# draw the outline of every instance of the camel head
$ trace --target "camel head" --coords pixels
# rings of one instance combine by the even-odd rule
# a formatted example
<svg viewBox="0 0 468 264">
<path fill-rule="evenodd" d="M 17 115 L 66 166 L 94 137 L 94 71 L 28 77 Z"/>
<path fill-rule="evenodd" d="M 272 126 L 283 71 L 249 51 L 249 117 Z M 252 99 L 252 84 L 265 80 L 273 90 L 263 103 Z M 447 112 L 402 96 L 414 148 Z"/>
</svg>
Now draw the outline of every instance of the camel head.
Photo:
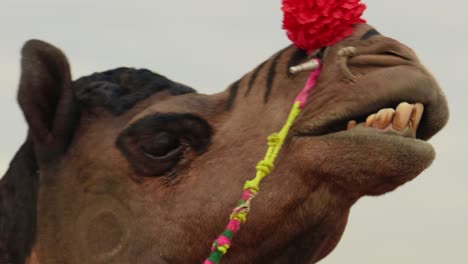
<svg viewBox="0 0 468 264">
<path fill-rule="evenodd" d="M 281 127 L 297 94 L 302 88 L 310 72 L 290 74 L 288 69 L 315 56 L 322 58 L 322 72 L 305 108 L 293 126 L 273 171 L 263 182 L 247 222 L 238 233 L 223 263 L 309 263 L 318 261 L 331 252 L 341 238 L 351 206 L 363 196 L 385 194 L 413 179 L 429 166 L 434 158 L 434 149 L 427 141 L 444 126 L 448 118 L 447 102 L 437 83 L 410 48 L 379 33 L 367 24 L 359 24 L 351 37 L 310 55 L 292 46 L 283 49 L 220 93 L 211 95 L 199 94 L 193 89 L 146 70 L 123 68 L 98 73 L 72 81 L 67 59 L 57 48 L 35 39 L 26 43 L 22 52 L 22 70 L 18 99 L 29 126 L 28 138 L 13 160 L 9 170 L 1 182 L 0 252 L 13 263 L 22 263 L 27 257 L 33 263 L 199 263 L 209 254 L 212 241 L 222 230 L 241 193 L 244 182 L 255 176 L 255 166 L 265 153 L 267 136 Z"/>
</svg>

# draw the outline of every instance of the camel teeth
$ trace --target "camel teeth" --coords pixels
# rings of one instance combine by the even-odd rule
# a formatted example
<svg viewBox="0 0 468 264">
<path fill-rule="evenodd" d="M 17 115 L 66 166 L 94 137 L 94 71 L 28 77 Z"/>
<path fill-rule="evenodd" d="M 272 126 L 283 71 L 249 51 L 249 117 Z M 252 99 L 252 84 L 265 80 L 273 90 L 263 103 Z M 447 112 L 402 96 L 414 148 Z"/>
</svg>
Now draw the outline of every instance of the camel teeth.
<svg viewBox="0 0 468 264">
<path fill-rule="evenodd" d="M 416 135 L 417 130 L 421 121 L 424 112 L 424 108 L 423 104 L 419 103 L 416 103 L 414 106 L 410 119 L 409 126 L 412 130 L 415 135 Z"/>
<path fill-rule="evenodd" d="M 372 124 L 376 117 L 376 114 L 373 114 L 367 117 L 365 126 L 367 127 L 371 127 Z"/>
<path fill-rule="evenodd" d="M 385 108 L 387 109 L 383 109 L 379 110 L 375 117 L 375 118 L 372 123 L 372 127 L 376 128 L 381 129 L 387 128 L 392 122 L 395 112 L 395 110 L 391 108 Z"/>
<path fill-rule="evenodd" d="M 353 129 L 355 126 L 356 128 L 357 122 L 354 120 L 352 120 L 348 122 L 347 126 L 347 130 Z"/>
<path fill-rule="evenodd" d="M 385 108 L 380 110 L 376 113 L 372 114 L 367 117 L 365 122 L 358 123 L 354 120 L 350 120 L 347 124 L 347 130 L 349 130 L 358 127 L 363 127 L 374 128 L 384 132 L 395 133 L 407 137 L 415 137 L 424 112 L 424 105 L 420 103 L 410 104 L 406 102 L 403 102 L 398 105 L 396 109 L 390 108 Z"/>
<path fill-rule="evenodd" d="M 401 103 L 397 106 L 395 115 L 392 124 L 394 129 L 401 132 L 402 131 L 406 128 L 408 127 L 409 123 L 414 107 L 415 106 L 408 103 L 404 102 L 402 103 Z"/>
</svg>

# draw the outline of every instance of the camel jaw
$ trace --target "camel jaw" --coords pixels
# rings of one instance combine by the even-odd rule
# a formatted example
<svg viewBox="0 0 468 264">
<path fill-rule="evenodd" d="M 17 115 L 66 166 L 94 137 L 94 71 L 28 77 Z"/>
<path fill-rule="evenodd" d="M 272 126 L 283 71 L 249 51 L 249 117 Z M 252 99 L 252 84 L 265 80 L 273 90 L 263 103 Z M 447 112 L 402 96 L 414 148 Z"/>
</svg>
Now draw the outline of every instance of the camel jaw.
<svg viewBox="0 0 468 264">
<path fill-rule="evenodd" d="M 296 159 L 307 165 L 305 176 L 319 174 L 325 179 L 329 179 L 343 188 L 359 195 L 380 195 L 391 191 L 416 177 L 431 165 L 435 157 L 435 149 L 426 141 L 442 129 L 448 120 L 448 109 L 447 102 L 435 79 L 417 62 L 410 66 L 406 65 L 372 69 L 361 75 L 354 82 L 345 82 L 337 79 L 326 82 L 328 76 L 324 76 L 323 86 L 318 85 L 309 98 L 309 102 L 292 128 L 291 143 L 297 152 Z M 319 172 L 314 168 L 321 168 Z"/>
</svg>

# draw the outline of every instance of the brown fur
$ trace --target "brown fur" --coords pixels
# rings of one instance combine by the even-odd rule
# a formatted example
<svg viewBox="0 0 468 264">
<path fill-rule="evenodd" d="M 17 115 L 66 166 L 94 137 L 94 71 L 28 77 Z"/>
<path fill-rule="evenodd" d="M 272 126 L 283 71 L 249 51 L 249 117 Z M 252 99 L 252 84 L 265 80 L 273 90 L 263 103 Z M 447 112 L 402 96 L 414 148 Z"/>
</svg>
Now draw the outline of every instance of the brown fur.
<svg viewBox="0 0 468 264">
<path fill-rule="evenodd" d="M 36 246 L 30 263 L 199 263 L 208 255 L 212 240 L 223 230 L 229 212 L 239 197 L 244 182 L 254 176 L 256 163 L 264 154 L 266 136 L 279 129 L 286 118 L 294 98 L 305 82 L 308 72 L 290 76 L 287 71 L 290 60 L 299 61 L 297 48 L 288 47 L 279 56 L 276 62 L 268 61 L 259 69 L 246 74 L 238 83 L 235 93 L 229 90 L 213 95 L 190 93 L 173 97 L 163 90 L 139 102 L 127 111 L 117 116 L 101 107 L 81 109 L 79 120 L 70 90 L 68 64 L 65 57 L 55 49 L 43 43 L 31 42 L 25 49 L 19 101 L 26 116 L 33 136 L 40 174 L 39 185 Z M 295 124 L 272 173 L 262 184 L 260 195 L 255 199 L 249 220 L 234 239 L 234 244 L 222 263 L 313 263 L 323 258 L 333 250 L 343 234 L 351 206 L 362 196 L 384 194 L 412 179 L 429 166 L 435 156 L 429 143 L 361 130 L 339 133 L 335 126 L 356 116 L 364 116 L 385 107 L 394 107 L 403 101 L 424 103 L 427 110 L 417 138 L 428 139 L 442 128 L 448 117 L 447 103 L 437 84 L 410 49 L 396 41 L 383 36 L 374 36 L 365 41 L 360 39 L 372 27 L 359 24 L 352 36 L 327 49 L 323 58 L 323 71 L 304 111 Z M 207 148 L 196 148 L 194 144 L 201 144 L 194 125 L 170 127 L 173 134 L 183 130 L 182 141 L 189 142 L 174 166 L 162 174 L 160 165 L 152 176 L 152 166 L 147 166 L 148 156 L 136 154 L 129 160 L 115 143 L 122 133 L 148 116 L 162 116 L 169 114 L 190 114 L 209 124 L 211 131 Z M 338 51 L 347 46 L 355 46 L 359 53 L 344 64 L 352 74 L 352 79 L 344 71 Z M 136 135 L 123 143 L 138 150 L 138 142 L 152 137 L 153 133 Z M 135 162 L 147 169 L 144 175 L 135 172 Z M 28 75 L 28 70 L 38 71 L 38 75 Z M 269 82 L 272 89 L 266 91 Z"/>
</svg>

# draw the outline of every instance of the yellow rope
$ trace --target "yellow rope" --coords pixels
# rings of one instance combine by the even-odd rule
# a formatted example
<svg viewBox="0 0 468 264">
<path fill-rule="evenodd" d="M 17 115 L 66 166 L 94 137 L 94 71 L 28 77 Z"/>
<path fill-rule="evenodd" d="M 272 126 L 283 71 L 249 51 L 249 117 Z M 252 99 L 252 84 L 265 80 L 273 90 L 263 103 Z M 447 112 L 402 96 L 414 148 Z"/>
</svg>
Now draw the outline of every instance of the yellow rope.
<svg viewBox="0 0 468 264">
<path fill-rule="evenodd" d="M 295 102 L 290 112 L 287 120 L 279 132 L 273 134 L 268 137 L 268 145 L 269 147 L 265 156 L 263 160 L 260 161 L 256 167 L 257 170 L 255 178 L 251 180 L 246 182 L 244 186 L 244 190 L 250 189 L 254 194 L 258 193 L 260 189 L 260 184 L 264 177 L 270 174 L 274 167 L 275 161 L 282 147 L 292 125 L 295 120 L 301 111 L 300 106 L 302 102 Z"/>
</svg>

